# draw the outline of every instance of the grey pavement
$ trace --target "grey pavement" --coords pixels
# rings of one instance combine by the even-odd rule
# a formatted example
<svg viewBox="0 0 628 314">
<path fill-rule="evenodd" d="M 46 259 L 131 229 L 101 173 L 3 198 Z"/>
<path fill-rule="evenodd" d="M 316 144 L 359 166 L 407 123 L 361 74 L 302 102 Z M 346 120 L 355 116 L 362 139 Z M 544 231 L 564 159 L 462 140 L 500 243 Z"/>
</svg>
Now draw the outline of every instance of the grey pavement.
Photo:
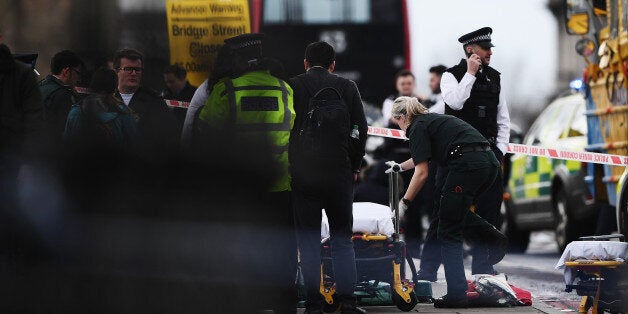
<svg viewBox="0 0 628 314">
<path fill-rule="evenodd" d="M 487 307 L 459 309 L 444 309 L 434 308 L 433 304 L 425 303 L 419 303 L 410 313 L 506 313 L 545 313 L 549 314 L 578 313 L 578 303 L 579 297 L 574 295 L 572 301 L 567 301 L 561 298 L 555 300 L 545 297 L 536 297 L 533 290 L 531 306 L 501 307 Z M 442 297 L 446 292 L 446 285 L 444 271 L 442 265 L 439 269 L 436 282 L 432 283 L 432 296 L 435 298 Z M 372 314 L 383 313 L 403 313 L 392 304 L 391 306 L 360 306 Z M 470 265 L 466 265 L 465 270 L 467 279 L 471 278 Z M 420 259 L 414 259 L 417 269 L 420 264 Z M 406 267 L 406 273 L 410 273 L 409 267 Z M 303 313 L 303 309 L 299 309 L 298 314 Z M 468 260 L 465 260 L 465 264 L 468 264 Z"/>
<path fill-rule="evenodd" d="M 413 310 L 407 313 L 536 313 L 559 314 L 567 312 L 575 312 L 568 309 L 555 307 L 547 303 L 533 298 L 533 302 L 532 306 L 502 307 L 485 307 L 458 309 L 451 309 L 435 308 L 433 304 L 425 303 L 419 303 Z M 363 308 L 371 314 L 386 313 L 403 313 L 394 306 L 363 306 Z M 432 291 L 434 297 L 439 297 L 445 294 L 446 286 L 444 278 L 444 274 L 439 273 L 439 278 L 438 282 L 432 283 Z M 305 310 L 301 309 L 297 313 L 301 314 Z M 442 274 L 443 278 L 440 278 Z"/>
</svg>

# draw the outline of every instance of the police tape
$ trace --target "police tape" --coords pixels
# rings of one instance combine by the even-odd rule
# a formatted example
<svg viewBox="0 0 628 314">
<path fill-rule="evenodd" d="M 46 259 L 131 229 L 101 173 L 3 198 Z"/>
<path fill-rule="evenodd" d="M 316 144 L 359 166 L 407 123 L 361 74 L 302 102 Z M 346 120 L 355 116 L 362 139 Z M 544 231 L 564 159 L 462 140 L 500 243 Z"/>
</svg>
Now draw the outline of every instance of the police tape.
<svg viewBox="0 0 628 314">
<path fill-rule="evenodd" d="M 618 166 L 628 166 L 628 156 L 624 156 L 618 155 L 597 153 L 581 151 L 571 151 L 552 148 L 548 148 L 509 143 L 507 148 L 507 152 L 515 154 L 520 154 L 566 160 L 571 160 L 589 163 L 594 163 Z"/>
<path fill-rule="evenodd" d="M 589 163 L 594 163 L 618 166 L 628 166 L 628 156 L 626 156 L 579 151 L 571 151 L 552 148 L 547 148 L 536 146 L 532 146 L 519 144 L 509 143 L 507 147 L 507 152 L 513 154 L 520 154 L 566 160 L 571 160 Z M 407 140 L 405 132 L 401 130 L 378 127 L 373 127 L 369 126 L 367 135 L 386 137 Z"/>
<path fill-rule="evenodd" d="M 406 136 L 404 131 L 398 129 L 394 129 L 379 127 L 368 126 L 368 130 L 367 134 L 369 135 L 385 137 L 407 140 Z"/>
<path fill-rule="evenodd" d="M 186 102 L 174 100 L 164 99 L 165 102 L 168 107 L 179 108 L 188 108 L 190 104 L 189 102 Z"/>
</svg>

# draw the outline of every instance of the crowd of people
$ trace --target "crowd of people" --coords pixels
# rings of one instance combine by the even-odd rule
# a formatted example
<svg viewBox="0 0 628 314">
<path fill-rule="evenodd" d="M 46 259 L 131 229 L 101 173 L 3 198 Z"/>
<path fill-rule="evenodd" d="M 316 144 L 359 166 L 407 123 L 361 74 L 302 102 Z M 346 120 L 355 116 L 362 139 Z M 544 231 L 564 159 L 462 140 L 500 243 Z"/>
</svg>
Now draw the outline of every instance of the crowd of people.
<svg viewBox="0 0 628 314">
<path fill-rule="evenodd" d="M 94 70 L 87 95 L 77 93 L 75 87 L 85 69 L 81 57 L 68 49 L 53 55 L 49 75 L 39 82 L 29 66 L 14 60 L 8 47 L 0 42 L 0 97 L 2 101 L 0 162 L 2 233 L 2 254 L 14 266 L 12 279 L 13 299 L 0 305 L 18 311 L 30 307 L 65 306 L 69 312 L 95 303 L 108 309 L 133 309 L 142 313 L 153 305 L 112 296 L 116 306 L 106 300 L 117 289 L 132 291 L 143 300 L 159 295 L 153 306 L 186 303 L 178 310 L 202 308 L 208 304 L 225 312 L 246 313 L 270 309 L 277 313 L 296 313 L 297 297 L 296 275 L 299 264 L 303 278 L 306 313 L 322 313 L 320 239 L 322 208 L 328 216 L 334 278 L 341 313 L 365 313 L 356 300 L 356 264 L 352 240 L 353 202 L 366 201 L 389 205 L 385 162 L 392 161 L 401 168 L 404 185 L 400 208 L 404 211 L 403 226 L 410 258 L 421 258 L 420 270 L 412 273 L 413 279 L 435 281 L 437 268 L 444 263 L 448 290 L 445 297 L 434 302 L 436 307 L 467 307 L 461 246 L 463 235 L 474 242 L 472 273 L 497 274 L 493 266 L 503 257 L 506 240 L 495 227 L 502 195 L 499 165 L 508 139 L 509 118 L 498 72 L 489 66 L 492 45 L 490 28 L 483 28 L 460 37 L 467 58 L 451 69 L 441 65 L 430 68 L 430 97 L 417 97 L 414 74 L 404 69 L 394 78 L 398 94 L 386 99 L 382 107 L 384 125 L 404 129 L 410 141 L 388 140 L 374 153 L 376 163 L 364 165 L 367 123 L 357 83 L 334 74 L 336 63 L 334 47 L 325 42 L 314 42 L 304 48 L 304 73 L 287 79 L 280 64 L 262 53 L 263 34 L 244 34 L 226 40 L 215 59 L 210 76 L 197 88 L 186 81 L 186 70 L 175 64 L 163 70 L 166 88 L 161 94 L 141 84 L 145 58 L 141 52 L 127 48 L 117 51 L 109 67 Z M 228 235 L 223 243 L 210 236 L 198 242 L 184 232 L 162 244 L 159 237 L 147 238 L 142 246 L 163 246 L 163 252 L 149 258 L 150 253 L 112 240 L 131 218 L 145 222 L 163 221 L 163 229 L 175 233 L 174 223 L 202 223 Z M 174 293 L 175 277 L 193 276 L 177 268 L 166 276 L 164 289 L 147 288 L 157 270 L 164 268 L 170 249 L 177 252 L 182 247 L 190 248 L 184 255 L 203 257 L 189 262 L 207 264 L 205 275 L 197 277 L 198 290 L 211 295 L 202 301 L 192 294 Z M 69 283 L 77 297 L 51 297 L 38 305 L 25 305 L 27 299 L 61 280 Z M 429 214 L 430 224 L 422 253 L 422 214 Z M 189 108 L 168 108 L 164 99 L 189 102 Z M 24 275 L 35 268 L 44 276 L 35 278 Z M 120 280 L 117 273 L 133 274 L 133 280 Z M 86 279 L 99 288 L 83 289 Z M 38 266 L 41 260 L 50 261 L 43 272 Z M 210 253 L 191 254 L 199 249 Z M 186 265 L 177 258 L 176 266 Z"/>
</svg>

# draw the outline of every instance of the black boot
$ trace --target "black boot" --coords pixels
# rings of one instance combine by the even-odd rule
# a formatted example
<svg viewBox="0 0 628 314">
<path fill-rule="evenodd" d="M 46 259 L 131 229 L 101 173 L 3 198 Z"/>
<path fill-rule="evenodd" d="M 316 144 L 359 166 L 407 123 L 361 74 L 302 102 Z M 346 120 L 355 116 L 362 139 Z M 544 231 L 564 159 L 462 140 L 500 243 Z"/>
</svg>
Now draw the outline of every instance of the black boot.
<svg viewBox="0 0 628 314">
<path fill-rule="evenodd" d="M 468 301 L 466 297 L 466 296 L 462 298 L 452 298 L 447 296 L 449 295 L 446 295 L 441 298 L 434 299 L 434 307 L 437 308 L 467 308 L 468 306 Z"/>
<path fill-rule="evenodd" d="M 494 227 L 490 229 L 488 236 L 491 238 L 487 242 L 489 250 L 488 255 L 488 260 L 490 264 L 494 265 L 498 263 L 503 259 L 506 254 L 508 250 L 508 240 L 506 236 Z"/>
<path fill-rule="evenodd" d="M 342 314 L 365 314 L 368 312 L 367 311 L 361 308 L 357 307 L 357 301 L 355 297 L 353 296 L 340 296 L 339 298 L 341 303 L 340 312 Z"/>
</svg>

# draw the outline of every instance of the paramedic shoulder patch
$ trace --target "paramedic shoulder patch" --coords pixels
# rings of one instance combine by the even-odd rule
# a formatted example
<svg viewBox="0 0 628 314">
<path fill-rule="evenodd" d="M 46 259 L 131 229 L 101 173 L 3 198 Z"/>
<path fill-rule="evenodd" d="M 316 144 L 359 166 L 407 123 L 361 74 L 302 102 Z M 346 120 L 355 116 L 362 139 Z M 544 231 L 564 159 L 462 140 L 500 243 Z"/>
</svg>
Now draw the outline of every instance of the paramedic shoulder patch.
<svg viewBox="0 0 628 314">
<path fill-rule="evenodd" d="M 276 97 L 260 96 L 244 96 L 240 98 L 241 104 L 241 111 L 278 111 L 279 109 L 278 99 Z"/>
</svg>

